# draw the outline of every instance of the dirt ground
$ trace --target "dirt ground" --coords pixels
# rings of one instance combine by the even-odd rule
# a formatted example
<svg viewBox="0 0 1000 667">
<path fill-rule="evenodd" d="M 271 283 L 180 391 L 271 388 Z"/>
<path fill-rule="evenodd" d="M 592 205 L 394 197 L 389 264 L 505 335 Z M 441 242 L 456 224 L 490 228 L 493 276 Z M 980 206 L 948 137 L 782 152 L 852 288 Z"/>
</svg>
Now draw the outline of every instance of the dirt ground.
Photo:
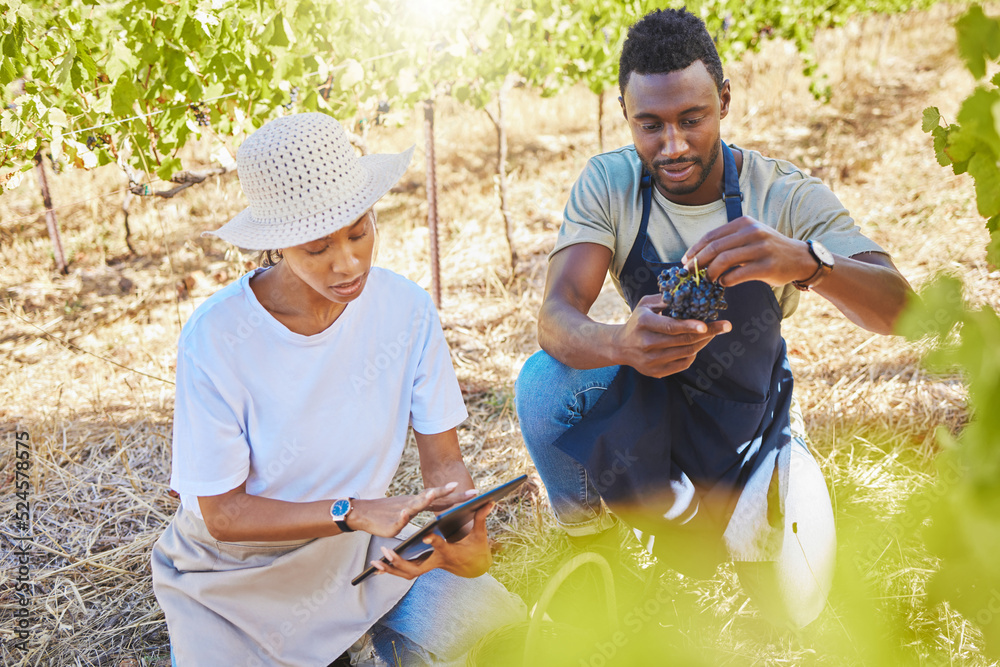
<svg viewBox="0 0 1000 667">
<path fill-rule="evenodd" d="M 179 329 L 201 301 L 251 267 L 252 258 L 198 233 L 220 226 L 245 206 L 235 173 L 215 178 L 172 199 L 142 198 L 132 202 L 129 217 L 135 257 L 123 243 L 122 173 L 113 165 L 87 173 L 72 171 L 49 176 L 71 274 L 55 275 L 35 178 L 0 197 L 0 474 L 4 482 L 0 511 L 14 511 L 15 433 L 31 434 L 33 623 L 31 650 L 25 655 L 12 648 L 15 557 L 6 549 L 0 579 L 0 662 L 12 665 L 150 665 L 167 657 L 167 630 L 149 584 L 148 552 L 178 503 L 168 492 L 174 362 Z M 915 288 L 942 270 L 963 277 L 971 302 L 1000 309 L 999 272 L 985 264 L 985 222 L 976 214 L 972 181 L 939 166 L 920 123 L 923 107 L 934 105 L 950 120 L 975 84 L 954 53 L 954 6 L 942 5 L 925 12 L 867 19 L 817 36 L 815 50 L 834 95 L 828 104 L 812 98 L 798 57 L 780 42 L 727 67 L 734 103 L 723 125 L 724 139 L 800 165 L 832 186 L 866 234 L 880 244 Z M 510 114 L 511 207 L 520 262 L 510 275 L 494 182 L 496 135 L 487 116 L 442 99 L 436 116 L 441 235 L 442 321 L 471 416 L 459 432 L 463 452 L 480 489 L 534 469 L 521 439 L 512 399 L 517 370 L 537 348 L 534 325 L 547 263 L 569 189 L 589 157 L 597 153 L 597 96 L 576 87 L 548 100 L 528 90 L 513 90 Z M 958 376 L 931 374 L 919 364 L 924 345 L 872 334 L 855 327 L 820 297 L 808 294 L 784 328 L 803 413 L 843 528 L 864 518 L 885 526 L 934 477 L 935 429 L 959 430 L 966 419 L 966 391 Z M 981 640 L 973 626 L 945 606 L 925 602 L 924 591 L 934 563 L 919 543 L 883 534 L 874 555 L 861 558 L 885 605 L 907 626 L 908 655 L 921 662 L 982 665 Z M 398 151 L 417 143 L 415 160 L 401 182 L 381 203 L 378 262 L 430 288 L 423 132 L 416 117 L 403 127 L 373 127 L 367 139 L 373 152 Z M 848 664 L 827 658 L 805 637 L 763 631 L 728 565 L 708 584 L 684 584 L 710 619 L 710 641 L 728 650 L 727 664 Z M 544 582 L 545 554 L 555 539 L 544 488 L 536 483 L 493 513 L 490 530 L 508 548 L 497 556 L 496 577 L 530 600 Z M 605 97 L 605 149 L 631 143 L 613 94 Z M 623 321 L 628 312 L 608 284 L 592 315 L 606 321 Z M 391 490 L 410 491 L 421 486 L 415 451 L 410 447 Z M 186 167 L 206 163 L 213 147 L 207 142 L 188 150 Z M 816 623 L 832 638 L 841 621 L 835 604 Z M 16 531 L 4 520 L 5 545 Z"/>
</svg>

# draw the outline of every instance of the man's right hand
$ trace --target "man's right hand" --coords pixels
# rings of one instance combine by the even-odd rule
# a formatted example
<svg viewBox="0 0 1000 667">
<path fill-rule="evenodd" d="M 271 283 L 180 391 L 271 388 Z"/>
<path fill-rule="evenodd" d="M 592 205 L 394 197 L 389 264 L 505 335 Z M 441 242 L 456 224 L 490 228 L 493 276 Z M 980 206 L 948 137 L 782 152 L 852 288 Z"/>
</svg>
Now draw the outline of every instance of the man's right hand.
<svg viewBox="0 0 1000 667">
<path fill-rule="evenodd" d="M 731 331 L 731 322 L 724 320 L 706 323 L 696 320 L 678 320 L 659 314 L 663 306 L 662 297 L 658 294 L 642 297 L 626 323 L 621 326 L 614 339 L 625 365 L 631 366 L 644 375 L 659 378 L 688 369 L 699 351 L 717 335 Z"/>
</svg>

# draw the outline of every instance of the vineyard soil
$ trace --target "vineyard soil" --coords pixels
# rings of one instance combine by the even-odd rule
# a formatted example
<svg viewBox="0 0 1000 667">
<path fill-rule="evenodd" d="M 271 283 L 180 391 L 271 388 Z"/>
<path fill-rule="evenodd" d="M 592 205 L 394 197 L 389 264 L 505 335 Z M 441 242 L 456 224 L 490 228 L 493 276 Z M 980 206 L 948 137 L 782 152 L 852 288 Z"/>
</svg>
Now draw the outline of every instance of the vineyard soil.
<svg viewBox="0 0 1000 667">
<path fill-rule="evenodd" d="M 129 255 L 123 236 L 124 175 L 113 164 L 90 172 L 70 171 L 48 176 L 70 273 L 56 274 L 37 183 L 32 176 L 0 198 L 0 403 L 0 512 L 14 512 L 15 434 L 30 433 L 34 546 L 31 644 L 27 654 L 14 649 L 6 612 L 0 612 L 0 664 L 95 665 L 167 664 L 167 630 L 150 588 L 148 560 L 151 547 L 178 504 L 168 491 L 174 362 L 178 330 L 199 304 L 255 261 L 199 233 L 219 226 L 245 206 L 235 173 L 212 178 L 171 199 L 133 199 L 128 219 L 137 256 Z M 807 632 L 787 633 L 765 626 L 727 565 L 707 582 L 662 572 L 660 585 L 698 615 L 677 620 L 672 629 L 691 646 L 713 652 L 713 664 L 857 664 L 865 639 L 853 621 L 862 606 L 892 622 L 894 638 L 908 663 L 983 665 L 981 636 L 967 619 L 926 599 L 926 584 L 935 567 L 906 511 L 909 498 L 934 480 L 935 428 L 957 432 L 966 421 L 966 391 L 957 375 L 930 374 L 919 363 L 924 344 L 862 332 L 816 295 L 808 294 L 784 329 L 806 425 L 831 492 L 839 526 L 841 561 L 854 565 L 868 588 L 861 602 L 848 584 Z M 974 84 L 955 53 L 953 21 L 961 9 L 943 4 L 924 12 L 870 18 L 817 36 L 816 53 L 834 95 L 828 105 L 813 98 L 795 51 L 778 42 L 726 68 L 733 85 L 733 105 L 723 125 L 724 139 L 799 164 L 831 185 L 866 233 L 885 248 L 915 288 L 942 270 L 961 276 L 974 303 L 1000 309 L 1000 272 L 985 262 L 986 231 L 975 207 L 972 181 L 936 164 L 929 136 L 920 130 L 922 108 L 934 105 L 949 119 Z M 495 183 L 496 132 L 487 115 L 441 98 L 436 117 L 441 244 L 442 320 L 471 415 L 459 432 L 464 455 L 479 488 L 488 488 L 521 473 L 534 474 L 513 409 L 513 384 L 521 364 L 537 349 L 534 326 L 547 264 L 569 188 L 598 145 L 596 96 L 580 87 L 546 100 L 523 88 L 511 91 L 508 114 L 510 212 L 519 264 L 510 275 Z M 372 152 L 400 151 L 417 142 L 417 155 L 402 182 L 380 203 L 378 262 L 430 288 L 421 124 L 417 113 L 408 125 L 372 127 L 367 139 Z M 536 481 L 499 506 L 489 521 L 499 547 L 494 575 L 531 604 L 560 559 L 565 542 L 554 528 L 543 487 Z M 604 96 L 605 148 L 631 141 L 613 93 Z M 391 490 L 406 493 L 420 487 L 416 451 L 410 446 Z M 626 309 L 608 283 L 592 314 L 607 321 L 624 321 Z M 206 143 L 186 150 L 184 168 L 206 167 L 212 148 Z M 14 567 L 8 558 L 0 574 L 6 581 Z"/>
</svg>

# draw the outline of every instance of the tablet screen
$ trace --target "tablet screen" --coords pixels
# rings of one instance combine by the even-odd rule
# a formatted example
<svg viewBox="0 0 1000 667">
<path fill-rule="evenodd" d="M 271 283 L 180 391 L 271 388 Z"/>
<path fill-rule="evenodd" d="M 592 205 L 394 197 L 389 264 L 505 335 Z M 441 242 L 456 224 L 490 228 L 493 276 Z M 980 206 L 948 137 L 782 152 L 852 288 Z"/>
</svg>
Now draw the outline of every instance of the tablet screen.
<svg viewBox="0 0 1000 667">
<path fill-rule="evenodd" d="M 431 546 L 423 543 L 423 539 L 432 533 L 437 533 L 447 540 L 457 534 L 463 527 L 474 519 L 474 514 L 485 505 L 506 496 L 526 481 L 528 475 L 522 475 L 466 501 L 439 514 L 415 533 L 395 547 L 394 551 L 408 560 L 414 560 L 434 550 Z M 352 580 L 352 585 L 356 585 L 378 571 L 372 565 Z M 382 562 L 389 562 L 384 557 Z"/>
</svg>

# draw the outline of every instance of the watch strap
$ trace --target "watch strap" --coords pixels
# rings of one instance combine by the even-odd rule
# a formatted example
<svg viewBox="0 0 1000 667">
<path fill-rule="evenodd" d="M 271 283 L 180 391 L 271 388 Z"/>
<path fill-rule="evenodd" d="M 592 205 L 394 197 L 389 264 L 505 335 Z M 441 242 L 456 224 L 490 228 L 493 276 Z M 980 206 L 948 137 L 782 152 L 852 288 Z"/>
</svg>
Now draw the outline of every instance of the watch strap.
<svg viewBox="0 0 1000 667">
<path fill-rule="evenodd" d="M 833 267 L 823 262 L 817 255 L 813 247 L 813 240 L 806 241 L 810 254 L 817 263 L 817 269 L 807 279 L 800 281 L 792 281 L 793 286 L 802 291 L 807 291 L 819 284 L 824 277 L 831 272 Z"/>
<path fill-rule="evenodd" d="M 351 503 L 351 499 L 337 499 L 331 506 L 330 512 L 333 520 L 341 532 L 354 532 L 355 529 L 351 528 L 347 523 L 346 517 L 353 508 L 353 503 Z M 347 511 L 342 515 L 334 514 L 334 507 L 341 502 L 345 502 L 349 505 Z"/>
</svg>

